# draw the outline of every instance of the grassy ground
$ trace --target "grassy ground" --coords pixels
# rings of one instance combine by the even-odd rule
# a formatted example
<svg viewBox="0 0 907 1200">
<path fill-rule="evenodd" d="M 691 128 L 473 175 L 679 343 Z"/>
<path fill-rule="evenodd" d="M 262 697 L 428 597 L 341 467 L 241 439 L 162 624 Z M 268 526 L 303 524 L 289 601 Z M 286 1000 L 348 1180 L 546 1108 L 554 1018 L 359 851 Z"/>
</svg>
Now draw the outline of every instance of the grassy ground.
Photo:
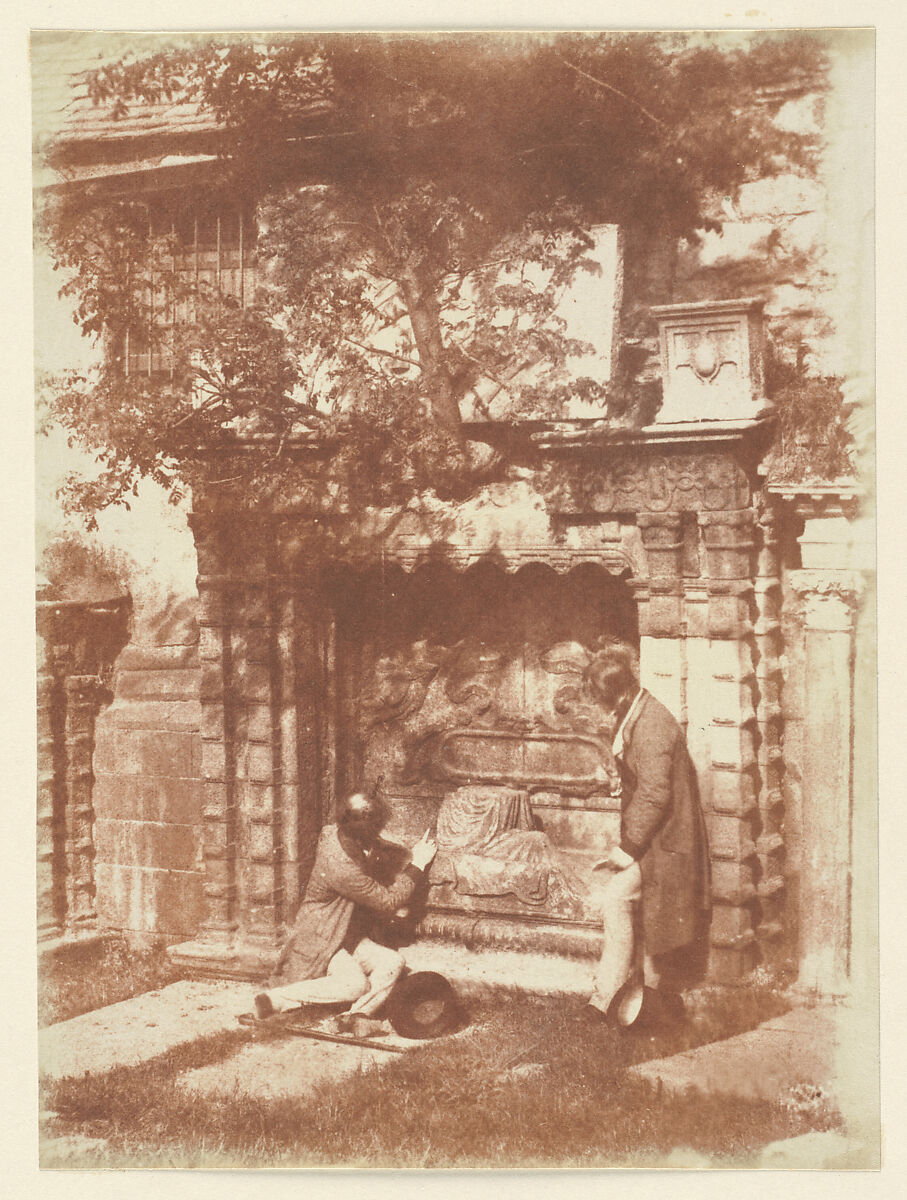
<svg viewBox="0 0 907 1200">
<path fill-rule="evenodd" d="M 163 946 L 145 949 L 130 947 L 123 937 L 115 937 L 104 942 L 99 948 L 60 956 L 45 963 L 39 972 L 38 1026 L 56 1023 L 167 985 L 179 977 Z"/>
<path fill-rule="evenodd" d="M 672 1153 L 704 1155 L 720 1166 L 742 1161 L 768 1142 L 815 1129 L 836 1128 L 837 1118 L 822 1105 L 780 1100 L 777 1104 L 664 1096 L 648 1084 L 625 1077 L 625 1066 L 740 1032 L 783 1010 L 784 1002 L 769 987 L 700 995 L 694 1019 L 670 1033 L 642 1039 L 579 1023 L 578 1006 L 506 995 L 473 1010 L 469 1032 L 381 1062 L 381 1067 L 316 1087 L 303 1099 L 269 1100 L 241 1094 L 215 1101 L 184 1091 L 176 1080 L 180 1072 L 228 1057 L 244 1042 L 261 1034 L 238 1030 L 179 1048 L 143 1066 L 116 1069 L 103 1076 L 64 1080 L 47 1090 L 43 1105 L 57 1114 L 48 1132 L 105 1138 L 106 1149 L 88 1165 L 153 1167 L 341 1165 L 414 1167 L 597 1166 L 655 1162 Z"/>
</svg>

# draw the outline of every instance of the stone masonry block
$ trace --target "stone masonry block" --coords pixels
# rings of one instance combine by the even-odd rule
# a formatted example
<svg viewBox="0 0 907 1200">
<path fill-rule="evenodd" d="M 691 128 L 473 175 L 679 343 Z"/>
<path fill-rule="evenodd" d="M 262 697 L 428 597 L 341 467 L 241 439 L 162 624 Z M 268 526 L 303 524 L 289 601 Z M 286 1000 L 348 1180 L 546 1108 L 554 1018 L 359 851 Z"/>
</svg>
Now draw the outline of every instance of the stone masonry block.
<svg viewBox="0 0 907 1200">
<path fill-rule="evenodd" d="M 271 721 L 271 711 L 268 704 L 249 704 L 246 708 L 246 723 L 245 728 L 246 736 L 254 741 L 268 742 L 272 736 Z"/>
<path fill-rule="evenodd" d="M 267 627 L 255 627 L 245 630 L 245 658 L 252 663 L 268 663 L 271 655 L 271 633 Z"/>
<path fill-rule="evenodd" d="M 711 982 L 720 985 L 735 985 L 741 983 L 752 970 L 755 965 L 756 949 L 754 945 L 747 945 L 736 947 L 729 947 L 710 945 L 709 952 L 708 977 Z"/>
<path fill-rule="evenodd" d="M 222 634 L 220 629 L 214 626 L 202 625 L 199 631 L 198 655 L 200 662 L 211 662 L 220 663 L 223 653 Z"/>
<path fill-rule="evenodd" d="M 224 593 L 216 583 L 199 580 L 197 585 L 199 598 L 198 604 L 199 616 L 198 623 L 200 628 L 207 624 L 219 626 L 224 624 L 226 616 L 226 607 L 224 601 Z"/>
<path fill-rule="evenodd" d="M 733 640 L 735 644 L 738 639 L 752 632 L 752 623 L 750 619 L 750 606 L 745 597 L 718 593 L 710 596 L 708 607 L 708 622 L 709 634 L 711 638 Z"/>
<path fill-rule="evenodd" d="M 717 860 L 712 863 L 712 874 L 711 887 L 713 899 L 725 905 L 746 906 L 757 897 L 753 868 L 749 864 Z"/>
<path fill-rule="evenodd" d="M 270 673 L 268 667 L 260 663 L 242 662 L 237 662 L 234 667 L 233 678 L 233 689 L 236 694 L 247 701 L 268 703 L 270 696 Z"/>
<path fill-rule="evenodd" d="M 202 785 L 199 780 L 108 776 L 100 774 L 95 781 L 93 799 L 96 814 L 99 819 L 166 821 L 190 825 L 201 820 L 202 804 Z"/>
<path fill-rule="evenodd" d="M 712 677 L 717 679 L 726 678 L 740 681 L 748 677 L 752 670 L 748 649 L 735 640 L 723 640 L 711 642 L 709 649 L 709 664 Z"/>
<path fill-rule="evenodd" d="M 712 712 L 714 716 L 734 721 L 739 727 L 756 720 L 752 700 L 752 690 L 747 679 L 740 679 L 736 673 L 728 676 L 713 676 L 708 685 Z"/>
<path fill-rule="evenodd" d="M 713 859 L 723 859 L 744 862 L 757 854 L 753 835 L 752 821 L 722 814 L 712 813 L 707 819 L 710 851 Z"/>
<path fill-rule="evenodd" d="M 682 601 L 679 595 L 658 594 L 650 596 L 645 604 L 639 605 L 640 635 L 660 638 L 679 636 L 682 622 Z"/>
<path fill-rule="evenodd" d="M 117 677 L 116 688 L 117 706 L 123 708 L 122 700 L 165 700 L 178 701 L 193 700 L 197 698 L 200 680 L 199 672 L 195 669 L 180 668 L 172 669 L 121 671 Z"/>
<path fill-rule="evenodd" d="M 201 776 L 206 779 L 224 779 L 226 774 L 226 759 L 224 743 L 220 741 L 201 741 Z"/>
<path fill-rule="evenodd" d="M 710 771 L 711 779 L 711 807 L 714 812 L 740 817 L 744 817 L 754 812 L 758 806 L 758 791 L 755 777 L 751 771 L 735 770 L 714 770 Z"/>
<path fill-rule="evenodd" d="M 197 667 L 198 662 L 197 647 L 194 640 L 190 644 L 159 646 L 129 643 L 117 658 L 117 674 L 137 671 L 171 671 Z"/>
<path fill-rule="evenodd" d="M 203 780 L 200 785 L 203 802 L 202 815 L 205 819 L 210 816 L 219 816 L 226 812 L 229 801 L 229 791 L 227 783 L 222 780 Z"/>
<path fill-rule="evenodd" d="M 198 870 L 201 866 L 199 831 L 196 826 L 136 821 L 98 820 L 95 826 L 95 842 L 98 860 L 113 864 L 184 870 Z"/>
<path fill-rule="evenodd" d="M 220 664 L 206 663 L 201 666 L 199 673 L 199 698 L 204 702 L 222 702 L 224 694 L 224 679 Z"/>
<path fill-rule="evenodd" d="M 691 638 L 708 638 L 708 604 L 706 598 L 693 598 L 688 595 L 684 604 L 684 619 L 686 630 L 686 637 Z"/>
<path fill-rule="evenodd" d="M 247 847 L 250 860 L 254 863 L 272 863 L 275 858 L 273 831 L 271 825 L 250 821 L 247 833 Z"/>
<path fill-rule="evenodd" d="M 243 756 L 244 770 L 241 776 L 251 781 L 258 782 L 270 782 L 274 776 L 273 752 L 270 745 L 258 743 L 248 743 Z"/>
<path fill-rule="evenodd" d="M 98 863 L 96 871 L 98 916 L 102 927 L 191 937 L 199 928 L 204 916 L 201 874 L 196 872 L 170 871 L 133 866 Z"/>
<path fill-rule="evenodd" d="M 751 768 L 755 761 L 752 733 L 747 729 L 741 729 L 734 724 L 723 724 L 713 721 L 711 729 L 712 764 L 735 768 L 741 771 Z"/>
<path fill-rule="evenodd" d="M 240 801 L 241 812 L 249 819 L 270 823 L 279 803 L 280 789 L 271 783 L 244 781 L 237 785 Z"/>
<path fill-rule="evenodd" d="M 175 700 L 163 699 L 134 698 L 129 700 L 118 699 L 110 708 L 106 715 L 108 724 L 114 724 L 118 729 L 198 731 L 201 716 L 199 702 L 189 696 Z"/>
<path fill-rule="evenodd" d="M 107 731 L 104 737 L 98 736 L 95 753 L 95 772 L 111 775 L 135 775 L 169 777 L 193 777 L 193 742 L 199 735 L 189 731 L 113 729 Z"/>
<path fill-rule="evenodd" d="M 200 733 L 203 740 L 212 741 L 222 741 L 225 733 L 225 717 L 223 705 L 218 703 L 207 703 L 200 706 Z"/>
<path fill-rule="evenodd" d="M 245 594 L 243 608 L 245 620 L 249 625 L 264 624 L 269 618 L 269 599 L 267 587 L 263 585 L 259 587 L 248 587 Z"/>
<path fill-rule="evenodd" d="M 713 906 L 710 936 L 712 942 L 719 945 L 732 943 L 748 934 L 753 929 L 753 920 L 752 913 L 749 907 L 717 903 Z"/>
</svg>

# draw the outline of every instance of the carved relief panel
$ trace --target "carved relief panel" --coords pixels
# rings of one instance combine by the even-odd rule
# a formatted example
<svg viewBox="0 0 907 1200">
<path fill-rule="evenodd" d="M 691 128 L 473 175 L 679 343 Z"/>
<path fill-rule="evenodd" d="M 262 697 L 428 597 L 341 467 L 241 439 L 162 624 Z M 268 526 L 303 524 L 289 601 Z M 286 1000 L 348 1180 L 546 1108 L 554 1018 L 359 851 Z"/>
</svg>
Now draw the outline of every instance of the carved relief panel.
<svg viewBox="0 0 907 1200">
<path fill-rule="evenodd" d="M 610 718 L 587 696 L 582 675 L 597 640 L 615 634 L 635 640 L 635 607 L 625 587 L 598 568 L 582 568 L 562 577 L 545 568 L 529 568 L 512 575 L 482 564 L 460 575 L 442 568 L 365 581 L 339 605 L 337 649 L 342 685 L 338 698 L 338 719 L 348 726 L 338 767 L 340 791 L 362 786 L 382 792 L 392 811 L 388 835 L 411 840 L 426 829 L 484 829 L 482 847 L 451 846 L 452 858 L 442 853 L 433 872 L 431 903 L 474 911 L 509 912 L 574 920 L 587 916 L 577 875 L 618 831 L 618 777 L 610 751 Z"/>
</svg>

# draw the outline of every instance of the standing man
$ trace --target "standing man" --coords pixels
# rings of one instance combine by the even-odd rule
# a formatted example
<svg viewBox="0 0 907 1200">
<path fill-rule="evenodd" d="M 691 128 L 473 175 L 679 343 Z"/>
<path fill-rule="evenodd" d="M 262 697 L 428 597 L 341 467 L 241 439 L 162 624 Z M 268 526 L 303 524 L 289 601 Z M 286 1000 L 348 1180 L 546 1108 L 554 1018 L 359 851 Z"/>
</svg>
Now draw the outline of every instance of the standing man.
<svg viewBox="0 0 907 1200">
<path fill-rule="evenodd" d="M 615 642 L 596 653 L 586 670 L 587 683 L 596 699 L 612 713 L 616 728 L 612 749 L 622 778 L 620 841 L 600 864 L 607 873 L 600 895 L 604 919 L 604 947 L 585 1017 L 631 1025 L 644 993 L 625 989 L 641 959 L 644 986 L 658 990 L 665 955 L 691 946 L 704 931 L 710 907 L 710 876 L 707 839 L 695 774 L 679 724 L 667 709 L 639 685 L 634 651 L 627 644 Z M 670 1011 L 666 995 L 662 993 L 661 1011 Z"/>
<path fill-rule="evenodd" d="M 399 953 L 364 936 L 358 927 L 357 910 L 369 910 L 390 920 L 411 896 L 416 885 L 438 849 L 427 833 L 413 847 L 410 860 L 390 886 L 384 886 L 375 879 L 379 835 L 387 817 L 382 804 L 370 797 L 357 793 L 344 802 L 336 824 L 327 826 L 321 832 L 310 878 L 291 933 L 278 962 L 276 986 L 255 996 L 256 1015 L 261 1019 L 297 1006 L 352 1002 L 348 1013 L 375 1018 L 406 965 Z"/>
</svg>

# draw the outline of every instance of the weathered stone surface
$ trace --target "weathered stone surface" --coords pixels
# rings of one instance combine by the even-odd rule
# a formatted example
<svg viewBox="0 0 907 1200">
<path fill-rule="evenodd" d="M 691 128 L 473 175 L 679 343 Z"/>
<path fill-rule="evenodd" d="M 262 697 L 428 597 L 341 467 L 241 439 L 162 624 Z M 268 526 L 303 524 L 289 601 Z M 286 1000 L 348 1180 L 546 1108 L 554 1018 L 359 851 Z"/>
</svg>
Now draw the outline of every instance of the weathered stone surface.
<svg viewBox="0 0 907 1200">
<path fill-rule="evenodd" d="M 194 641 L 186 644 L 163 646 L 132 643 L 128 644 L 117 659 L 117 672 L 169 671 L 197 667 L 198 655 L 197 646 Z"/>
<path fill-rule="evenodd" d="M 156 932 L 187 936 L 197 929 L 203 915 L 203 874 L 197 871 L 181 871 L 99 862 L 96 867 L 97 900 L 99 921 L 105 927 L 130 931 Z"/>
<path fill-rule="evenodd" d="M 225 1061 L 182 1073 L 177 1079 L 178 1087 L 190 1092 L 215 1098 L 249 1095 L 264 1099 L 282 1099 L 307 1096 L 313 1087 L 321 1083 L 334 1082 L 364 1070 L 377 1068 L 398 1056 L 391 1052 L 288 1036 L 277 1040 L 246 1045 Z"/>
<path fill-rule="evenodd" d="M 876 1170 L 881 1164 L 880 1148 L 833 1130 L 811 1132 L 797 1137 L 773 1142 L 764 1147 L 754 1165 L 761 1170 Z"/>
<path fill-rule="evenodd" d="M 100 773 L 122 776 L 150 776 L 191 778 L 193 774 L 193 742 L 198 740 L 197 733 L 188 730 L 124 729 L 115 727 L 98 737 L 95 754 L 95 770 Z"/>
<path fill-rule="evenodd" d="M 120 820 L 98 819 L 95 825 L 95 844 L 98 861 L 108 864 L 140 866 L 181 871 L 200 870 L 202 865 L 198 824 L 157 823 L 146 820 Z"/>
<path fill-rule="evenodd" d="M 834 1009 L 803 1008 L 764 1023 L 754 1030 L 665 1059 L 655 1060 L 629 1068 L 630 1076 L 660 1084 L 667 1091 L 678 1094 L 696 1093 L 776 1102 L 795 1097 L 795 1089 L 804 1085 L 820 1089 L 823 1096 L 833 1103 L 839 1091 L 835 1068 L 839 1018 Z"/>
<path fill-rule="evenodd" d="M 146 696 L 125 700 L 119 699 L 106 711 L 102 725 L 103 734 L 112 724 L 119 731 L 131 730 L 148 731 L 182 731 L 197 732 L 200 722 L 200 706 L 195 697 L 195 681 L 190 677 L 186 682 L 185 694 L 180 696 L 178 687 L 174 688 L 165 696 L 150 698 Z M 101 744 L 105 741 L 102 735 Z"/>
<path fill-rule="evenodd" d="M 249 988 L 245 985 L 221 981 L 193 981 L 183 980 L 169 985 L 160 991 L 150 992 L 42 1029 L 39 1033 L 39 1068 L 43 1078 L 56 1079 L 89 1073 L 96 1075 L 120 1065 L 132 1065 L 146 1061 L 174 1047 L 236 1026 L 236 1015 L 249 1007 Z"/>
</svg>

